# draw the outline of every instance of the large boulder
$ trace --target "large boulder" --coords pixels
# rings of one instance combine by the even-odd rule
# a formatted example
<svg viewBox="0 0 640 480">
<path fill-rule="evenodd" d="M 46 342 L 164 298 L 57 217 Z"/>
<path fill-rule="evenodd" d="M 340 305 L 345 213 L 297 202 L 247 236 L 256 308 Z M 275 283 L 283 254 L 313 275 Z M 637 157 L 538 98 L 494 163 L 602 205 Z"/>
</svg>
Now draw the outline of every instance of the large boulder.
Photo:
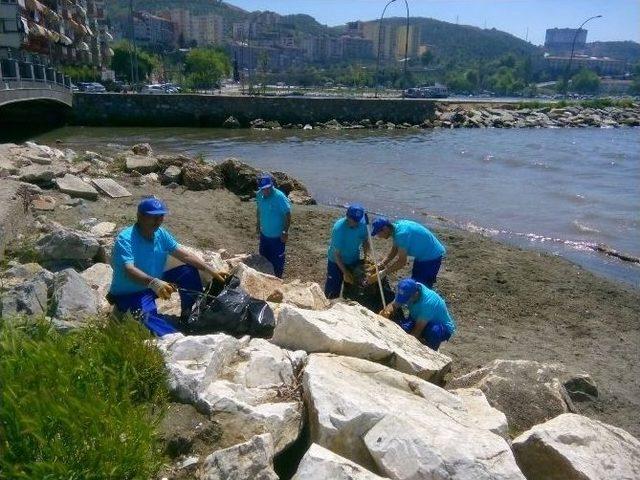
<svg viewBox="0 0 640 480">
<path fill-rule="evenodd" d="M 52 296 L 53 311 L 52 316 L 61 320 L 68 320 L 76 322 L 81 322 L 97 315 L 98 313 L 98 303 L 95 292 L 87 283 L 81 275 L 71 268 L 69 268 L 55 274 Z"/>
<path fill-rule="evenodd" d="M 232 445 L 263 433 L 271 433 L 275 441 L 276 452 L 280 452 L 298 438 L 302 425 L 302 406 L 297 387 L 297 375 L 305 356 L 304 352 L 288 352 L 264 340 L 245 337 L 238 339 L 222 334 L 184 337 L 180 333 L 158 339 L 158 347 L 164 352 L 169 373 L 169 386 L 174 395 L 183 402 L 195 404 L 201 412 L 213 415 L 221 425 L 222 435 L 220 445 Z"/>
<path fill-rule="evenodd" d="M 223 176 L 225 188 L 237 195 L 254 197 L 257 190 L 257 177 L 262 172 L 234 158 L 229 158 L 219 165 L 219 169 Z"/>
<path fill-rule="evenodd" d="M 323 311 L 311 311 L 285 305 L 280 309 L 272 342 L 284 348 L 314 352 L 325 352 L 371 360 L 388 366 L 396 370 L 410 374 L 435 383 L 441 383 L 444 375 L 451 369 L 451 358 L 432 350 L 404 331 L 395 323 L 371 312 L 363 307 L 338 303 Z"/>
<path fill-rule="evenodd" d="M 474 479 L 524 479 L 517 466 L 510 448 L 505 439 L 481 427 L 469 412 L 460 398 L 426 381 L 362 359 L 321 354 L 311 354 L 303 374 L 303 389 L 309 415 L 311 440 L 332 451 L 351 460 L 376 473 L 395 479 L 439 478 Z"/>
<path fill-rule="evenodd" d="M 182 170 L 182 183 L 188 190 L 199 191 L 221 188 L 222 184 L 222 178 L 217 169 L 214 166 L 193 161 L 183 165 Z"/>
<path fill-rule="evenodd" d="M 314 443 L 304 455 L 292 480 L 383 480 L 383 478 L 369 471 L 357 464 L 345 458 L 340 456 L 321 446 Z"/>
<path fill-rule="evenodd" d="M 54 181 L 60 191 L 69 195 L 74 198 L 83 198 L 91 200 L 97 200 L 99 194 L 97 190 L 90 184 L 75 175 L 69 174 L 65 174 L 63 178 L 58 178 Z"/>
<path fill-rule="evenodd" d="M 139 143 L 141 144 L 137 144 L 132 147 L 132 151 L 135 155 L 148 156 L 152 155 L 152 149 L 149 143 Z"/>
<path fill-rule="evenodd" d="M 33 184 L 44 187 L 49 187 L 53 185 L 53 179 L 64 176 L 66 172 L 66 166 L 55 164 L 49 165 L 31 164 L 20 169 L 19 176 L 20 181 Z"/>
<path fill-rule="evenodd" d="M 635 480 L 640 478 L 640 441 L 622 429 L 577 414 L 563 414 L 545 423 L 536 426 L 516 438 L 512 444 L 518 463 L 528 480 Z"/>
<path fill-rule="evenodd" d="M 278 476 L 273 469 L 274 443 L 271 434 L 256 435 L 248 441 L 213 453 L 206 458 L 201 473 L 198 478 L 204 480 L 245 480 L 249 479 L 262 480 L 278 480 Z"/>
<path fill-rule="evenodd" d="M 23 282 L 5 290 L 0 290 L 0 318 L 8 318 L 20 315 L 44 315 L 47 313 L 48 297 L 48 288 L 47 283 L 41 275 L 36 276 L 38 277 Z"/>
<path fill-rule="evenodd" d="M 93 290 L 98 307 L 100 312 L 108 312 L 111 310 L 111 306 L 105 298 L 109 290 L 112 281 L 113 271 L 111 265 L 100 263 L 96 263 L 89 268 L 83 271 L 81 275 L 89 287 Z"/>
<path fill-rule="evenodd" d="M 135 171 L 141 174 L 145 174 L 159 171 L 161 168 L 158 159 L 154 157 L 149 156 L 137 155 L 132 156 L 127 156 L 125 160 L 125 169 L 129 172 Z"/>
<path fill-rule="evenodd" d="M 303 308 L 317 310 L 328 308 L 329 302 L 326 298 L 321 288 L 316 283 L 295 281 L 289 283 L 285 283 L 277 277 L 259 272 L 251 268 L 244 264 L 240 263 L 236 267 L 233 272 L 240 279 L 240 285 L 251 297 L 266 301 L 270 301 L 278 303 L 288 303 Z"/>
<path fill-rule="evenodd" d="M 91 263 L 98 254 L 100 249 L 100 245 L 97 239 L 93 236 L 85 232 L 62 228 L 58 228 L 46 234 L 36 242 L 35 249 L 41 261 L 45 263 L 54 263 L 58 264 L 71 263 L 87 266 Z"/>
<path fill-rule="evenodd" d="M 466 375 L 457 378 L 448 383 L 447 387 L 452 389 L 474 387 L 483 391 L 491 405 L 506 414 L 511 431 L 519 433 L 556 416 L 571 411 L 573 406 L 558 374 L 559 366 L 551 364 L 543 364 L 538 362 L 525 360 L 495 360 L 487 365 Z"/>
</svg>

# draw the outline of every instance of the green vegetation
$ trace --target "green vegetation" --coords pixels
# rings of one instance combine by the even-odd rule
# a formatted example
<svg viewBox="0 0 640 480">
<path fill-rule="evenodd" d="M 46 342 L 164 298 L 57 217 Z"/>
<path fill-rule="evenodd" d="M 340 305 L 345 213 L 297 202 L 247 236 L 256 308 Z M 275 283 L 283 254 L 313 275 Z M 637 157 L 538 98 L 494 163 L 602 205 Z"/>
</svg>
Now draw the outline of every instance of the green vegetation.
<svg viewBox="0 0 640 480">
<path fill-rule="evenodd" d="M 597 74 L 587 69 L 581 69 L 577 74 L 572 77 L 571 85 L 571 89 L 576 92 L 586 94 L 593 94 L 598 92 L 600 85 L 600 80 Z"/>
<path fill-rule="evenodd" d="M 96 68 L 87 65 L 77 66 L 70 65 L 62 66 L 62 72 L 66 75 L 70 77 L 74 83 L 85 81 L 100 81 L 101 79 L 100 72 Z"/>
<path fill-rule="evenodd" d="M 229 74 L 231 69 L 229 59 L 226 53 L 220 49 L 206 48 L 197 48 L 191 50 L 187 55 L 185 61 L 185 68 L 186 82 L 188 87 L 194 89 L 206 89 L 215 87 L 223 77 Z"/>
<path fill-rule="evenodd" d="M 98 324 L 64 335 L 58 334 L 45 323 L 10 323 L 6 320 L 0 324 L 0 479 L 151 479 L 162 466 L 163 460 L 155 429 L 164 412 L 167 399 L 165 367 L 161 355 L 149 341 L 149 333 L 137 322 L 130 320 Z"/>
<path fill-rule="evenodd" d="M 118 78 L 124 78 L 131 83 L 132 63 L 132 55 L 134 68 L 137 69 L 137 75 L 133 74 L 136 78 L 142 81 L 146 80 L 150 75 L 160 64 L 159 58 L 141 49 L 137 49 L 134 53 L 130 42 L 124 40 L 117 43 L 113 46 L 114 54 L 111 62 L 111 66 Z"/>
</svg>

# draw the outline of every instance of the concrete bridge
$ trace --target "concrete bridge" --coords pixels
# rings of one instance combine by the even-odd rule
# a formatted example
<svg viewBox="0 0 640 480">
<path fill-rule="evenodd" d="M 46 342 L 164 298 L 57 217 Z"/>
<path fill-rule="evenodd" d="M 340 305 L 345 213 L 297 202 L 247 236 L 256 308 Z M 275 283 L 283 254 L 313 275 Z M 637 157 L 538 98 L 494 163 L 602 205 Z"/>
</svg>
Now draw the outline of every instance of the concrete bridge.
<svg viewBox="0 0 640 480">
<path fill-rule="evenodd" d="M 70 78 L 50 67 L 14 59 L 0 59 L 0 125 L 7 126 L 17 126 L 21 124 L 47 124 L 58 123 L 64 120 L 71 111 L 73 97 Z"/>
</svg>

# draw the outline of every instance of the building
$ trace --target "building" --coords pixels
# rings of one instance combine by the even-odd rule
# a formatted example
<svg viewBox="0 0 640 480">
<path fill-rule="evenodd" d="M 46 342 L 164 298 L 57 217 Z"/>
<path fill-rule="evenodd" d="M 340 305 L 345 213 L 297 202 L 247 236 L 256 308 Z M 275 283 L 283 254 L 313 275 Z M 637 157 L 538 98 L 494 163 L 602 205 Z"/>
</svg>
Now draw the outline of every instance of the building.
<svg viewBox="0 0 640 480">
<path fill-rule="evenodd" d="M 564 74 L 570 64 L 572 74 L 583 68 L 591 70 L 599 75 L 618 76 L 626 73 L 626 65 L 624 61 L 612 59 L 607 57 L 594 57 L 583 55 L 574 55 L 572 59 L 570 55 L 564 56 L 545 56 L 540 66 L 541 68 L 550 73 L 560 75 Z"/>
<path fill-rule="evenodd" d="M 88 0 L 0 0 L 0 56 L 9 57 L 29 57 L 33 59 L 46 60 L 55 64 L 85 64 L 101 67 L 107 67 L 113 54 L 107 43 L 111 40 L 104 12 L 104 1 Z"/>
<path fill-rule="evenodd" d="M 169 19 L 154 15 L 147 12 L 135 12 L 133 16 L 134 22 L 134 37 L 137 44 L 158 49 L 165 49 L 173 47 L 176 41 L 174 30 L 174 25 Z"/>
<path fill-rule="evenodd" d="M 384 61 L 395 59 L 396 55 L 397 35 L 397 27 L 387 22 L 381 24 L 377 21 L 372 22 L 365 22 L 362 28 L 363 36 L 372 42 L 374 55 Z M 404 50 L 402 54 L 404 56 Z"/>
<path fill-rule="evenodd" d="M 587 36 L 587 29 L 555 28 L 546 30 L 545 42 L 544 46 L 546 51 L 551 54 L 563 54 L 571 52 L 573 43 L 575 38 L 574 53 L 581 53 L 585 51 Z"/>
<path fill-rule="evenodd" d="M 224 33 L 224 24 L 222 16 L 212 14 L 202 14 L 196 15 L 185 9 L 174 9 L 163 13 L 163 17 L 169 19 L 174 25 L 175 37 L 180 47 L 192 44 L 199 46 L 219 45 L 223 43 Z"/>
<path fill-rule="evenodd" d="M 343 60 L 362 59 L 370 59 L 374 58 L 373 49 L 373 41 L 361 37 L 344 35 L 340 39 L 341 47 L 340 45 L 341 56 Z"/>
<path fill-rule="evenodd" d="M 409 24 L 408 33 L 408 44 L 407 41 L 407 25 L 403 25 L 396 28 L 395 58 L 399 60 L 404 59 L 405 55 L 405 49 L 408 58 L 414 58 L 419 55 L 420 31 L 418 27 Z"/>
</svg>

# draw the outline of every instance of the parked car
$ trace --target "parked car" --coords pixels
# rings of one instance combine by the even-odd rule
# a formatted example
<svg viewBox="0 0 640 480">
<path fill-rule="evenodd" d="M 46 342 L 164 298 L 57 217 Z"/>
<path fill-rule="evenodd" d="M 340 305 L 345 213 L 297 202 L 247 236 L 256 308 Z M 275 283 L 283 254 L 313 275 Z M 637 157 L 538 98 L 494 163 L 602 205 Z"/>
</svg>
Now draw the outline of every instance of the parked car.
<svg viewBox="0 0 640 480">
<path fill-rule="evenodd" d="M 149 85 L 145 85 L 140 91 L 141 95 L 142 94 L 161 95 L 166 94 L 168 93 L 163 85 L 157 84 L 151 84 Z"/>
<path fill-rule="evenodd" d="M 80 92 L 95 93 L 101 93 L 106 92 L 106 88 L 102 84 L 95 82 L 78 82 L 77 86 Z"/>
</svg>

